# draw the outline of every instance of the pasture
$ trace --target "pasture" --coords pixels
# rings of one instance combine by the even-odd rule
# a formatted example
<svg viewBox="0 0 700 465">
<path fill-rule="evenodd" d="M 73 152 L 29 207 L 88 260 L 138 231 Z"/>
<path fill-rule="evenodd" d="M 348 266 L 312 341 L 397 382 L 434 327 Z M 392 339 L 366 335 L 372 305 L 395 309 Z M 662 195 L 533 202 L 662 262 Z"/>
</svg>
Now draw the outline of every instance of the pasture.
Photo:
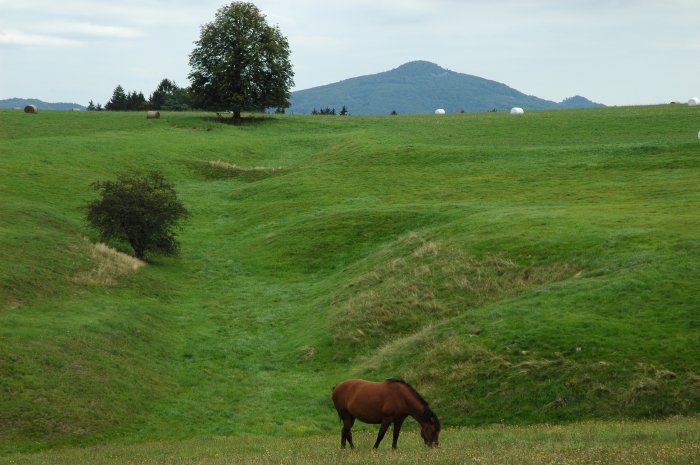
<svg viewBox="0 0 700 465">
<path fill-rule="evenodd" d="M 696 415 L 700 410 L 699 312 L 700 278 L 700 114 L 696 107 L 666 106 L 528 112 L 517 119 L 505 113 L 366 117 L 268 116 L 234 128 L 202 113 L 166 113 L 151 121 L 143 113 L 0 112 L 0 449 L 3 459 L 39 463 L 44 448 L 81 446 L 94 457 L 81 463 L 130 463 L 107 455 L 124 447 L 137 463 L 234 463 L 214 456 L 217 447 L 243 455 L 271 449 L 273 461 L 304 459 L 296 454 L 319 454 L 309 461 L 346 460 L 369 464 L 395 460 L 402 455 L 338 455 L 340 425 L 330 400 L 330 389 L 342 379 L 403 377 L 421 392 L 452 434 L 445 432 L 442 463 L 460 463 L 457 453 L 503 430 L 535 435 L 539 426 L 482 427 L 489 424 L 532 425 L 607 419 L 599 428 L 608 432 L 618 421 Z M 94 244 L 96 235 L 86 227 L 84 206 L 94 197 L 90 184 L 128 170 L 159 170 L 170 180 L 192 216 L 182 228 L 180 258 L 153 257 L 136 267 L 118 253 Z M 663 436 L 658 451 L 671 454 L 678 434 L 639 433 L 639 457 L 654 457 L 652 437 Z M 425 455 L 408 419 L 398 453 Z M 483 454 L 534 453 L 538 445 L 504 446 Z M 360 427 L 357 434 L 367 447 L 377 428 Z M 160 457 L 151 447 L 184 452 L 176 458 Z M 553 446 L 552 453 L 573 453 L 574 446 Z M 683 445 L 679 458 L 698 452 Z M 59 449 L 55 454 L 82 454 L 81 450 Z M 680 418 L 680 430 L 698 421 Z M 641 422 L 642 431 L 658 424 Z M 463 459 L 477 464 L 481 455 Z M 122 243 L 111 248 L 131 252 Z"/>
<path fill-rule="evenodd" d="M 398 450 L 394 451 L 387 447 L 371 450 L 374 434 L 367 432 L 355 435 L 359 447 L 354 450 L 339 450 L 337 435 L 284 438 L 265 436 L 244 436 L 149 442 L 132 445 L 103 445 L 85 448 L 70 448 L 37 453 L 13 454 L 0 458 L 0 464 L 15 465 L 168 465 L 299 464 L 449 464 L 510 464 L 514 465 L 571 464 L 614 464 L 681 465 L 696 463 L 700 456 L 700 423 L 697 418 L 674 418 L 662 421 L 624 422 L 588 422 L 565 425 L 508 426 L 498 425 L 470 428 L 454 428 L 445 430 L 442 445 L 437 449 L 426 449 L 415 430 L 404 437 Z"/>
</svg>

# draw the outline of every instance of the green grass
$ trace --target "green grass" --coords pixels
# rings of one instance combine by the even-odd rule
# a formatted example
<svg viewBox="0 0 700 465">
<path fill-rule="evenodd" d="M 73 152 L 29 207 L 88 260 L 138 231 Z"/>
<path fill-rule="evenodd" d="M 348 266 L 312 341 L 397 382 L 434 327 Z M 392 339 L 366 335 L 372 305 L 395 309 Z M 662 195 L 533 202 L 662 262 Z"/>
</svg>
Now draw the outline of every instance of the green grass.
<svg viewBox="0 0 700 465">
<path fill-rule="evenodd" d="M 234 128 L 197 113 L 164 113 L 160 120 L 147 120 L 141 113 L 0 112 L 0 450 L 11 452 L 59 446 L 230 436 L 286 438 L 290 443 L 338 429 L 329 389 L 343 378 L 403 376 L 423 394 L 448 425 L 525 424 L 693 415 L 700 411 L 699 313 L 700 277 L 700 114 L 693 107 L 667 106 L 530 112 L 520 118 L 498 113 L 427 116 L 321 118 L 277 115 Z M 182 256 L 176 259 L 151 257 L 148 265 L 107 285 L 92 284 L 81 278 L 98 266 L 86 245 L 97 237 L 85 224 L 85 206 L 95 195 L 89 185 L 130 169 L 158 169 L 170 180 L 192 215 L 181 232 Z"/>
<path fill-rule="evenodd" d="M 69 448 L 36 453 L 10 454 L 0 458 L 0 463 L 10 465 L 102 465 L 123 464 L 133 465 L 264 464 L 320 464 L 338 463 L 349 464 L 478 464 L 489 463 L 521 465 L 526 464 L 662 464 L 666 465 L 695 463 L 700 456 L 700 423 L 697 418 L 675 418 L 665 421 L 621 422 L 587 422 L 568 425 L 505 426 L 499 425 L 475 428 L 450 428 L 443 431 L 439 449 L 426 448 L 415 429 L 402 432 L 397 451 L 391 451 L 391 441 L 385 440 L 377 451 L 371 450 L 376 434 L 375 430 L 355 433 L 356 450 L 340 450 L 338 436 L 327 435 L 284 438 L 265 436 L 245 436 L 150 442 L 131 445 L 103 445 L 85 448 Z"/>
</svg>

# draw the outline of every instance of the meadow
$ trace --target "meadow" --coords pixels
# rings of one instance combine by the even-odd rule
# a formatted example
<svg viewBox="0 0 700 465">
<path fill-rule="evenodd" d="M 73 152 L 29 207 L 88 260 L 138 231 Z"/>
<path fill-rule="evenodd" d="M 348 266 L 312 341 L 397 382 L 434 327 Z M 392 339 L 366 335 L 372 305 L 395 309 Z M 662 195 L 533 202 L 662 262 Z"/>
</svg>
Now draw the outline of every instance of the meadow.
<svg viewBox="0 0 700 465">
<path fill-rule="evenodd" d="M 482 425 L 567 425 L 597 418 L 611 423 L 684 415 L 667 425 L 670 430 L 696 427 L 700 404 L 699 309 L 700 283 L 700 111 L 683 105 L 532 112 L 517 118 L 504 113 L 359 117 L 264 116 L 234 128 L 205 113 L 164 113 L 160 120 L 147 120 L 142 113 L 0 112 L 0 442 L 1 460 L 39 460 L 44 449 L 70 446 L 98 452 L 145 447 L 200 450 L 211 464 L 216 447 L 236 451 L 239 437 L 254 454 L 268 444 L 275 460 L 284 461 L 283 450 L 304 449 L 306 440 L 318 446 L 318 463 L 337 456 L 338 420 L 330 402 L 330 388 L 342 379 L 403 377 L 418 389 L 445 420 L 457 444 L 470 444 L 476 434 L 505 429 L 527 437 L 539 426 L 486 427 Z M 162 171 L 192 215 L 180 232 L 182 252 L 178 258 L 149 257 L 146 263 L 130 263 L 126 244 L 96 245 L 98 236 L 85 225 L 85 205 L 96 195 L 89 185 L 124 171 Z M 197 455 L 158 459 L 153 449 L 141 463 L 197 463 Z M 659 431 L 639 434 L 639 457 L 649 456 Z M 348 455 L 358 463 L 383 463 L 398 456 Z M 488 456 L 448 456 L 442 463 L 477 463 Z M 673 447 L 675 439 L 659 439 L 659 450 Z M 447 439 L 438 454 L 450 454 L 450 447 Z M 687 446 L 679 457 L 698 452 Z M 412 451 L 409 430 L 405 453 Z M 70 455 L 71 448 L 49 452 Z"/>
<path fill-rule="evenodd" d="M 662 421 L 622 422 L 587 422 L 565 425 L 506 426 L 498 425 L 470 428 L 449 428 L 444 431 L 440 448 L 428 449 L 422 444 L 417 431 L 402 437 L 397 451 L 385 446 L 375 451 L 371 449 L 376 434 L 365 432 L 356 435 L 357 449 L 339 450 L 337 436 L 324 435 L 301 437 L 242 436 L 138 443 L 130 445 L 102 445 L 84 448 L 70 448 L 33 453 L 11 454 L 0 458 L 0 463 L 10 465 L 187 465 L 278 464 L 438 464 L 510 464 L 514 465 L 573 464 L 628 465 L 632 464 L 665 465 L 697 463 L 700 458 L 700 421 L 696 418 L 674 418 Z"/>
</svg>

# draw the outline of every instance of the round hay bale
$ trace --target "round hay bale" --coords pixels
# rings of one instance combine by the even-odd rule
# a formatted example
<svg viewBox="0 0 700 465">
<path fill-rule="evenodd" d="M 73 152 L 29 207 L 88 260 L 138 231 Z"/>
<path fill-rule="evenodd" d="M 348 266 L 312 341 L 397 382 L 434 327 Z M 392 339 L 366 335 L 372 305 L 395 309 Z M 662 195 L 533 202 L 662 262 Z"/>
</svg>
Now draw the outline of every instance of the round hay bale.
<svg viewBox="0 0 700 465">
<path fill-rule="evenodd" d="M 524 110 L 522 108 L 518 107 L 514 107 L 510 110 L 510 114 L 513 115 L 522 115 L 524 114 Z"/>
<path fill-rule="evenodd" d="M 159 119 L 160 117 L 160 112 L 158 111 L 148 111 L 147 114 L 147 119 Z"/>
<path fill-rule="evenodd" d="M 700 98 L 696 97 L 694 97 L 688 100 L 688 106 L 696 106 L 700 105 Z"/>
<path fill-rule="evenodd" d="M 38 113 L 38 107 L 35 105 L 28 105 L 24 107 L 24 112 L 27 113 Z"/>
<path fill-rule="evenodd" d="M 444 115 L 446 113 L 444 109 L 436 109 L 434 113 L 438 115 Z"/>
</svg>

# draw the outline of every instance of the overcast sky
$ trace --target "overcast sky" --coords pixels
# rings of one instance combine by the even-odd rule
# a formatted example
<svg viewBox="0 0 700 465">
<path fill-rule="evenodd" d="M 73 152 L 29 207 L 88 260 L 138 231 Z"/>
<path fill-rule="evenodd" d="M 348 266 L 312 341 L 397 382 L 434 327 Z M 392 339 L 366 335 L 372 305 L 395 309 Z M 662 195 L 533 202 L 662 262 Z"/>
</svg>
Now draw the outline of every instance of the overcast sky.
<svg viewBox="0 0 700 465">
<path fill-rule="evenodd" d="M 412 60 L 427 60 L 454 71 L 500 81 L 522 92 L 555 101 L 578 94 L 608 105 L 632 105 L 685 101 L 700 94 L 700 0 L 258 0 L 254 2 L 274 25 L 278 25 L 290 43 L 297 90 L 332 83 L 343 79 L 386 71 Z M 213 20 L 216 10 L 228 2 L 217 0 L 0 0 L 0 99 L 18 97 L 86 104 L 90 99 L 105 104 L 118 83 L 128 90 L 143 91 L 147 98 L 163 77 L 174 80 L 181 86 L 188 85 L 188 57 L 202 25 Z"/>
</svg>

